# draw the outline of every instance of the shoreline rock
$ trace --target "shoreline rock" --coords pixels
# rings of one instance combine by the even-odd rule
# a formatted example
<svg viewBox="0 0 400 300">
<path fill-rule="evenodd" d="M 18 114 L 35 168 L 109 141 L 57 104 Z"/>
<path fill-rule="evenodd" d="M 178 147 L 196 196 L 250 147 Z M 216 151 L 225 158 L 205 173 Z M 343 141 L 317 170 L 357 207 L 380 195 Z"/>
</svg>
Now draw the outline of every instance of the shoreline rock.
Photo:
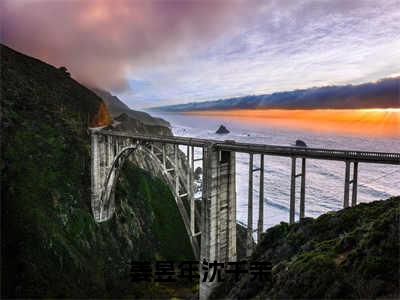
<svg viewBox="0 0 400 300">
<path fill-rule="evenodd" d="M 220 126 L 216 132 L 214 133 L 219 134 L 227 134 L 231 132 L 223 125 L 220 125 Z"/>
</svg>

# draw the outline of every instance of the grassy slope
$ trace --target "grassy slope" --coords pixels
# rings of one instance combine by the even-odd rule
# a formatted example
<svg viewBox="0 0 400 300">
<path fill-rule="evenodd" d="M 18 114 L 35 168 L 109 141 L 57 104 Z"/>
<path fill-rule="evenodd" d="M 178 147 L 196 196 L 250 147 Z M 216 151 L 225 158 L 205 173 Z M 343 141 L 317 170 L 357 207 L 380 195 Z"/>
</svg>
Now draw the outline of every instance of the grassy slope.
<svg viewBox="0 0 400 300">
<path fill-rule="evenodd" d="M 87 126 L 93 122 L 106 121 L 109 117 L 100 98 L 70 78 L 67 74 L 44 63 L 1 46 L 1 79 L 2 133 L 1 178 L 2 282 L 2 296 L 30 297 L 34 296 L 49 297 L 63 296 L 74 297 L 93 297 L 135 295 L 139 292 L 129 281 L 128 275 L 130 259 L 149 259 L 160 257 L 175 259 L 191 256 L 191 249 L 172 197 L 166 186 L 159 181 L 127 165 L 122 174 L 117 197 L 119 205 L 116 216 L 111 222 L 96 224 L 91 216 L 90 201 L 90 148 Z M 178 243 L 171 243 L 177 236 L 184 236 Z M 167 218 L 168 214 L 175 218 Z"/>
<path fill-rule="evenodd" d="M 400 264 L 399 255 L 399 233 L 400 197 L 394 197 L 384 201 L 377 201 L 367 204 L 362 204 L 336 212 L 325 214 L 315 219 L 308 218 L 299 223 L 291 225 L 284 223 L 271 228 L 265 234 L 261 244 L 257 248 L 251 259 L 259 261 L 271 261 L 273 265 L 273 283 L 263 282 L 257 283 L 249 282 L 244 278 L 239 282 L 228 281 L 215 292 L 215 297 L 225 297 L 228 293 L 230 298 L 373 298 L 382 297 L 395 298 L 399 293 L 399 268 Z"/>
</svg>

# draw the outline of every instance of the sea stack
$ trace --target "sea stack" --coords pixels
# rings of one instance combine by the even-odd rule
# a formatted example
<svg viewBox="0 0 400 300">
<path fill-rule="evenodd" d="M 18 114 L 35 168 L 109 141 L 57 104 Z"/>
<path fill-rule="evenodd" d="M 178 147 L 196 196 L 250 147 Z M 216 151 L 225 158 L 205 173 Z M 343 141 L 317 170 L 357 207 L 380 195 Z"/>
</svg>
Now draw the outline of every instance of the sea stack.
<svg viewBox="0 0 400 300">
<path fill-rule="evenodd" d="M 220 125 L 220 126 L 216 132 L 216 134 L 228 134 L 230 132 L 224 125 Z"/>
<path fill-rule="evenodd" d="M 303 141 L 298 139 L 297 141 L 296 139 L 295 146 L 298 147 L 307 147 L 306 143 Z"/>
</svg>

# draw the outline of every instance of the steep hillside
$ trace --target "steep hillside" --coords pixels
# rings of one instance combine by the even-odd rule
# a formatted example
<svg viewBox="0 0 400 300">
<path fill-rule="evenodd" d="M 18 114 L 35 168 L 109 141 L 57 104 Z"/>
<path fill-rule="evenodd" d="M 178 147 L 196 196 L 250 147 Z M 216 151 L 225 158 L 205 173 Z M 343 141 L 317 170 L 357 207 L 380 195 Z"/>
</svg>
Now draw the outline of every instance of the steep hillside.
<svg viewBox="0 0 400 300">
<path fill-rule="evenodd" d="M 127 114 L 123 113 L 115 118 L 113 123 L 110 127 L 114 130 L 118 130 L 127 131 L 134 133 L 146 134 L 153 135 L 162 135 L 171 136 L 173 135 L 171 129 L 168 127 L 160 125 L 147 125 L 135 118 L 129 117 Z"/>
<path fill-rule="evenodd" d="M 347 208 L 337 212 L 327 213 L 315 219 L 307 218 L 298 223 L 291 225 L 284 223 L 271 228 L 264 234 L 262 241 L 257 247 L 250 260 L 257 261 L 269 261 L 273 264 L 272 275 L 272 281 L 258 282 L 250 282 L 248 277 L 244 277 L 238 282 L 228 280 L 214 292 L 213 298 L 243 299 L 248 298 L 258 299 L 327 298 L 361 298 L 365 299 L 384 298 L 399 298 L 400 266 L 400 241 L 399 237 L 400 207 L 400 197 L 394 197 L 387 200 L 358 205 L 352 208 Z"/>
<path fill-rule="evenodd" d="M 290 91 L 280 92 L 262 95 L 255 95 L 210 101 L 183 104 L 152 108 L 153 110 L 168 111 L 187 111 L 210 110 L 243 109 L 269 108 L 288 109 L 341 108 L 339 109 L 348 108 L 400 108 L 400 77 L 383 79 L 374 83 L 368 83 L 357 85 L 331 86 L 320 87 Z"/>
<path fill-rule="evenodd" d="M 137 111 L 131 109 L 117 97 L 103 90 L 92 88 L 92 89 L 98 96 L 104 100 L 113 118 L 113 123 L 110 125 L 110 129 L 117 130 L 128 131 L 134 133 L 157 135 L 166 135 L 171 136 L 172 132 L 170 128 L 170 124 L 166 121 L 162 119 L 153 117 L 145 112 Z"/>
<path fill-rule="evenodd" d="M 2 298 L 11 297 L 71 297 L 76 298 L 138 296 L 149 290 L 154 291 L 157 287 L 135 287 L 129 280 L 130 260 L 136 260 L 162 258 L 175 260 L 192 258 L 191 247 L 174 201 L 168 188 L 159 180 L 129 164 L 124 167 L 117 188 L 116 200 L 118 204 L 116 216 L 109 222 L 96 225 L 91 214 L 90 201 L 90 147 L 87 129 L 89 125 L 107 125 L 112 121 L 106 107 L 99 97 L 72 79 L 65 70 L 56 68 L 1 45 L 1 105 L 2 111 L 1 130 L 2 134 L 1 161 L 1 198 Z"/>
<path fill-rule="evenodd" d="M 92 88 L 92 89 L 98 96 L 104 100 L 107 105 L 110 112 L 114 119 L 123 114 L 136 121 L 141 123 L 146 126 L 170 127 L 170 124 L 166 121 L 160 118 L 153 117 L 147 113 L 140 111 L 136 111 L 131 109 L 117 97 L 106 91 L 100 89 Z"/>
</svg>

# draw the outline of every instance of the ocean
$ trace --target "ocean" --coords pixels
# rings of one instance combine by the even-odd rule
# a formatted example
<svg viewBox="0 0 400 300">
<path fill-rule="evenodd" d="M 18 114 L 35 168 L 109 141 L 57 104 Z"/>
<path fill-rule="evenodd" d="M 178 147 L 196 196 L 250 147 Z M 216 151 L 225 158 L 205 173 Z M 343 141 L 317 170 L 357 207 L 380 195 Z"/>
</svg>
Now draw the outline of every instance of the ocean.
<svg viewBox="0 0 400 300">
<path fill-rule="evenodd" d="M 244 117 L 222 114 L 206 114 L 161 113 L 152 111 L 151 115 L 163 118 L 171 123 L 174 135 L 181 136 L 222 140 L 232 140 L 249 143 L 258 143 L 274 145 L 293 145 L 297 139 L 304 141 L 309 147 L 356 150 L 391 152 L 400 152 L 400 112 L 396 111 L 394 116 L 381 116 L 381 122 L 365 122 L 366 116 L 362 117 L 360 122 L 349 122 L 341 120 L 335 124 L 327 115 L 325 123 L 323 114 L 307 125 L 307 121 L 297 119 L 291 115 L 283 118 L 260 118 L 250 113 Z M 345 164 L 342 162 L 307 159 L 305 212 L 306 217 L 316 217 L 324 213 L 341 209 L 343 205 Z M 289 208 L 291 159 L 283 157 L 265 156 L 264 195 L 264 229 L 289 220 Z M 358 202 L 369 202 L 400 194 L 400 166 L 359 163 L 358 179 Z M 249 154 L 240 154 L 236 155 L 237 209 L 237 220 L 247 224 L 248 175 Z M 257 227 L 258 205 L 258 190 L 259 174 L 255 171 L 253 197 L 254 221 L 253 228 Z M 221 135 L 214 133 L 222 123 L 230 130 L 230 134 Z M 389 118 L 391 123 L 392 129 L 388 135 L 380 129 Z M 296 221 L 299 216 L 299 190 L 300 186 L 298 182 L 296 196 Z M 254 155 L 254 168 L 259 165 L 259 155 Z M 199 149 L 195 156 L 202 155 Z M 300 159 L 296 168 L 300 169 Z M 195 167 L 200 166 L 199 162 Z"/>
</svg>

